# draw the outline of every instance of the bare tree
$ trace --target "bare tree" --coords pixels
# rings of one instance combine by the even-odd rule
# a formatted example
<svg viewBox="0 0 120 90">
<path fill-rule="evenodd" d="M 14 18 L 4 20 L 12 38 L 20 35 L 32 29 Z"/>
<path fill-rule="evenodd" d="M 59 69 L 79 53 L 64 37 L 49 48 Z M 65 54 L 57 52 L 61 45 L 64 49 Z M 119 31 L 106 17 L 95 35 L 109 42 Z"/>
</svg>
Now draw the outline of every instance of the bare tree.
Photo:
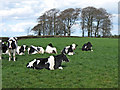
<svg viewBox="0 0 120 90">
<path fill-rule="evenodd" d="M 61 18 L 63 21 L 63 22 L 67 28 L 68 37 L 69 36 L 71 35 L 71 30 L 70 30 L 73 25 L 78 18 L 78 17 L 80 13 L 80 8 L 72 9 L 74 8 L 70 8 L 66 9 L 60 13 Z"/>
</svg>

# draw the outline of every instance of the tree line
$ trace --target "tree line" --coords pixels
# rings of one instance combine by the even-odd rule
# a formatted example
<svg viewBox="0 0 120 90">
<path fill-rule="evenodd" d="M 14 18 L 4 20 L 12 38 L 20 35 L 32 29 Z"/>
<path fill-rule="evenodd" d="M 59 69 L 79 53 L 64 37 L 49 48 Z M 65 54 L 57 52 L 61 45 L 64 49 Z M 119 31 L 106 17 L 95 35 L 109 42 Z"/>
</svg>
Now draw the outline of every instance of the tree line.
<svg viewBox="0 0 120 90">
<path fill-rule="evenodd" d="M 82 37 L 83 37 L 87 34 L 88 37 L 91 37 L 96 36 L 94 37 L 103 36 L 109 36 L 111 35 L 112 23 L 112 15 L 109 13 L 103 8 L 98 8 L 98 9 L 94 7 L 87 7 L 82 9 L 80 8 L 69 8 L 62 11 L 59 11 L 61 10 L 54 8 L 55 9 L 51 9 L 45 12 L 40 16 L 37 18 L 38 24 L 31 29 L 36 32 L 38 36 L 45 35 L 59 35 L 70 36 L 73 31 L 72 30 L 72 26 L 76 24 L 76 23 L 80 25 L 80 29 L 82 33 Z"/>
</svg>

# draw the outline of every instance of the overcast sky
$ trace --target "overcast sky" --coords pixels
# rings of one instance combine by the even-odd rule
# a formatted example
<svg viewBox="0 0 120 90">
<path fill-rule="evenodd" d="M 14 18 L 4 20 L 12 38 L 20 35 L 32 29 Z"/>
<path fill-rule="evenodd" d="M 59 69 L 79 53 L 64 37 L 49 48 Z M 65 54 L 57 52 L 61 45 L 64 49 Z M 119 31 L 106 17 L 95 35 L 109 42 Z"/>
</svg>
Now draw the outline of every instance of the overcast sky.
<svg viewBox="0 0 120 90">
<path fill-rule="evenodd" d="M 0 0 L 0 32 L 0 36 L 10 37 L 13 36 L 22 36 L 27 35 L 27 30 L 30 26 L 30 28 L 34 27 L 37 23 L 37 18 L 41 15 L 46 11 L 53 8 L 57 8 L 61 10 L 61 11 L 68 8 L 84 8 L 89 6 L 93 6 L 97 8 L 104 8 L 110 13 L 113 15 L 113 27 L 112 34 L 118 34 L 118 1 L 120 0 Z M 73 29 L 76 31 L 71 35 L 80 36 L 81 34 L 79 33 L 81 33 L 80 29 L 78 25 L 77 25 L 72 28 Z"/>
</svg>

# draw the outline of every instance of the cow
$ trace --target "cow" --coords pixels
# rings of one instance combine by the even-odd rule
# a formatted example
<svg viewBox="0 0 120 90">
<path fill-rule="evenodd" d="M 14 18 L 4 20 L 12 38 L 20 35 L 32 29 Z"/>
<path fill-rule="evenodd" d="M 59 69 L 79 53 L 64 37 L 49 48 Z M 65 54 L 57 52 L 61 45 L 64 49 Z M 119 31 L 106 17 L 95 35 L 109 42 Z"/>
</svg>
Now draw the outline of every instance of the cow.
<svg viewBox="0 0 120 90">
<path fill-rule="evenodd" d="M 38 47 L 31 45 L 28 49 L 28 54 L 35 54 L 39 53 L 44 54 L 44 49 L 42 47 Z"/>
<path fill-rule="evenodd" d="M 53 53 L 57 54 L 57 49 L 54 47 L 53 47 L 52 43 L 51 43 L 47 45 L 45 52 L 50 54 Z"/>
<path fill-rule="evenodd" d="M 0 59 L 2 59 L 2 54 L 9 54 L 8 49 L 8 47 L 4 41 L 3 43 L 1 39 L 0 44 Z"/>
<path fill-rule="evenodd" d="M 21 45 L 23 46 L 18 46 L 17 49 L 17 51 L 16 51 L 18 55 L 25 55 L 25 52 L 28 46 L 26 45 Z"/>
<path fill-rule="evenodd" d="M 12 37 L 8 39 L 8 51 L 9 57 L 9 61 L 11 61 L 11 55 L 13 52 L 13 61 L 15 61 L 15 57 L 16 51 L 18 45 L 17 44 L 17 38 L 16 37 Z"/>
<path fill-rule="evenodd" d="M 73 44 L 70 45 L 65 47 L 62 51 L 62 53 L 69 55 L 73 55 L 76 54 L 72 51 L 75 50 L 78 45 L 73 43 Z"/>
<path fill-rule="evenodd" d="M 62 65 L 61 67 L 62 61 L 69 62 L 69 60 L 66 56 L 66 55 L 62 53 L 63 54 L 55 55 L 57 56 L 52 55 L 47 58 L 38 58 L 31 61 L 26 65 L 28 69 L 29 68 L 38 69 L 38 70 L 45 69 L 52 70 L 59 69 L 63 69 Z"/>
<path fill-rule="evenodd" d="M 91 42 L 87 42 L 89 43 L 85 43 L 82 47 L 82 51 L 94 51 L 92 50 L 92 46 Z"/>
</svg>

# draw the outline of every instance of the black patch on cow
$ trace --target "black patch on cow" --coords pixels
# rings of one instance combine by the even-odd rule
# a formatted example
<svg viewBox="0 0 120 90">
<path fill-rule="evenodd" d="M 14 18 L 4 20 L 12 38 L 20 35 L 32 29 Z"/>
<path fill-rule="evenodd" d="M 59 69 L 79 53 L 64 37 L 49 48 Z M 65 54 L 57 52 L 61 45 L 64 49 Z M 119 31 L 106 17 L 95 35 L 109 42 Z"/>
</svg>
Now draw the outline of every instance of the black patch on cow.
<svg viewBox="0 0 120 90">
<path fill-rule="evenodd" d="M 29 52 L 29 54 L 32 54 L 35 50 L 31 45 Z"/>
<path fill-rule="evenodd" d="M 6 53 L 6 52 L 8 48 L 6 44 L 2 44 L 2 53 Z"/>
<path fill-rule="evenodd" d="M 53 47 L 52 43 L 51 43 L 47 45 L 51 46 L 49 47 Z"/>
<path fill-rule="evenodd" d="M 54 50 L 51 52 L 56 54 L 55 50 Z"/>
<path fill-rule="evenodd" d="M 73 52 L 72 47 L 72 45 L 71 44 L 69 48 L 68 49 L 67 55 L 69 52 Z"/>
<path fill-rule="evenodd" d="M 24 49 L 23 44 L 19 50 L 19 53 L 22 53 L 20 52 L 24 53 Z"/>
<path fill-rule="evenodd" d="M 38 51 L 40 51 L 40 48 L 37 48 Z"/>
<path fill-rule="evenodd" d="M 10 42 L 9 41 L 12 41 L 11 46 L 12 48 L 10 49 L 16 49 L 16 46 L 15 41 L 11 40 L 8 41 L 8 49 L 10 45 Z"/>
<path fill-rule="evenodd" d="M 41 69 L 46 68 L 44 69 L 49 69 L 49 63 L 47 63 L 48 59 L 49 58 L 37 58 L 33 65 L 34 69 Z M 37 61 L 40 60 L 39 64 L 37 64 Z"/>
</svg>

